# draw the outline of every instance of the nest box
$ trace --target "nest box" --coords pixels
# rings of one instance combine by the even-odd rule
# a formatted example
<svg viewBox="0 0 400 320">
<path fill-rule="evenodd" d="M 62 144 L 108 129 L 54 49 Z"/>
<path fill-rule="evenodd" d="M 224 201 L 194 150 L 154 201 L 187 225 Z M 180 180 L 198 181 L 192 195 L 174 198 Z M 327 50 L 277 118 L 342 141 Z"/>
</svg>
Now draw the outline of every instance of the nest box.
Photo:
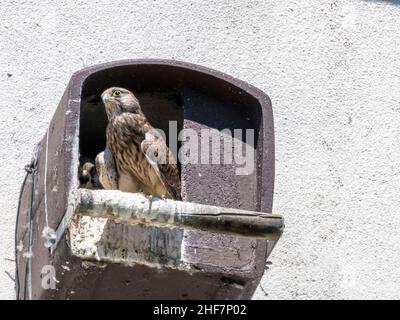
<svg viewBox="0 0 400 320">
<path fill-rule="evenodd" d="M 264 272 L 266 259 L 283 229 L 282 216 L 257 212 L 271 212 L 274 180 L 274 135 L 271 103 L 267 95 L 251 85 L 216 71 L 183 62 L 164 60 L 128 60 L 103 64 L 81 70 L 72 76 L 48 129 L 47 133 L 37 148 L 34 174 L 30 175 L 23 187 L 16 235 L 18 299 L 247 299 L 251 298 Z M 117 191 L 80 189 L 78 178 L 79 157 L 83 156 L 92 159 L 105 148 L 107 119 L 100 97 L 101 92 L 112 85 L 132 89 L 140 101 L 143 111 L 153 126 L 168 132 L 169 121 L 175 121 L 177 129 L 193 129 L 200 137 L 203 129 L 254 129 L 254 169 L 250 174 L 236 175 L 237 164 L 192 163 L 179 165 L 184 197 L 182 202 L 150 198 L 140 194 L 133 194 Z M 248 147 L 244 138 L 238 141 L 243 148 Z"/>
</svg>

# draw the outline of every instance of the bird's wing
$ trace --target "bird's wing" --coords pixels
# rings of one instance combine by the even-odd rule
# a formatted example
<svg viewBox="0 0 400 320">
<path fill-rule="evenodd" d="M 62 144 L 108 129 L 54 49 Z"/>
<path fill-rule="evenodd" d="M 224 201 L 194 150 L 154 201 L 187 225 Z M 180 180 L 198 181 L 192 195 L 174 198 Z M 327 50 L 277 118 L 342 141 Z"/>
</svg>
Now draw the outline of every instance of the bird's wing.
<svg viewBox="0 0 400 320">
<path fill-rule="evenodd" d="M 141 142 L 141 149 L 148 161 L 154 169 L 157 175 L 173 199 L 181 200 L 181 184 L 177 165 L 172 153 L 162 138 L 156 134 L 147 132 L 145 135 L 145 139 Z"/>
<path fill-rule="evenodd" d="M 96 157 L 95 162 L 96 166 L 96 170 L 98 174 L 99 180 L 104 189 L 118 189 L 118 175 L 113 156 L 110 150 L 107 146 L 103 152 L 99 153 Z"/>
</svg>

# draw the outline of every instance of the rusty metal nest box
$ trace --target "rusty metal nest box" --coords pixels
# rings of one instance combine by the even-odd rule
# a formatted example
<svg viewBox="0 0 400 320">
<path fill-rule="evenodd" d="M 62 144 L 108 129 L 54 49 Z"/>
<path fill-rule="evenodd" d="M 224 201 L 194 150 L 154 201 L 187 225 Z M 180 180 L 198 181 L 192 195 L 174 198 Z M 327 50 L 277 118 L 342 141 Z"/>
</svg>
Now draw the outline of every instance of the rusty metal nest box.
<svg viewBox="0 0 400 320">
<path fill-rule="evenodd" d="M 216 71 L 195 65 L 171 60 L 126 60 L 99 65 L 81 70 L 72 76 L 45 136 L 38 146 L 31 173 L 22 189 L 16 235 L 18 299 L 250 299 L 264 272 L 266 259 L 283 229 L 283 217 L 270 214 L 258 215 L 254 212 L 271 212 L 274 180 L 274 138 L 272 108 L 268 96 L 253 86 Z M 177 129 L 193 129 L 200 137 L 203 129 L 254 129 L 254 169 L 250 174 L 236 175 L 237 164 L 180 164 L 180 170 L 184 199 L 180 203 L 117 191 L 80 189 L 78 179 L 79 158 L 83 156 L 92 159 L 106 147 L 105 132 L 107 120 L 100 98 L 100 92 L 111 86 L 125 87 L 132 90 L 137 96 L 144 112 L 153 126 L 168 132 L 169 121 L 176 121 Z M 157 208 L 157 217 L 149 216 L 137 206 Z M 198 203 L 200 214 L 191 215 L 191 203 Z M 110 208 L 114 206 L 117 210 L 104 210 L 104 203 Z M 244 138 L 240 142 L 243 148 L 248 147 Z M 45 279 L 52 267 L 51 279 Z M 47 285 L 52 281 L 56 282 L 54 286 Z"/>
</svg>

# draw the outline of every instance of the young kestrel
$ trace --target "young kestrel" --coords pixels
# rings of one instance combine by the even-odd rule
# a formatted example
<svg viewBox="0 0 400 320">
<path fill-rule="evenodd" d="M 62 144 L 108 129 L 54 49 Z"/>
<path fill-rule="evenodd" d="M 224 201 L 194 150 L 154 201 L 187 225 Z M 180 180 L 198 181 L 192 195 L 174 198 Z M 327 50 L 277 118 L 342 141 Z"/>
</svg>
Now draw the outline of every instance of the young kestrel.
<svg viewBox="0 0 400 320">
<path fill-rule="evenodd" d="M 117 189 L 127 192 L 143 192 L 147 194 L 181 200 L 181 186 L 178 168 L 175 161 L 168 161 L 174 157 L 163 139 L 154 134 L 155 130 L 150 124 L 141 109 L 139 102 L 132 92 L 123 88 L 113 87 L 104 91 L 101 96 L 104 103 L 108 119 L 106 134 L 107 146 L 105 151 L 96 157 L 96 165 L 101 184 L 107 189 Z"/>
<path fill-rule="evenodd" d="M 99 178 L 95 169 L 95 165 L 92 161 L 83 157 L 80 159 L 80 163 L 78 171 L 79 180 L 80 184 L 80 188 L 93 189 L 97 189 L 101 188 L 101 184 Z"/>
</svg>

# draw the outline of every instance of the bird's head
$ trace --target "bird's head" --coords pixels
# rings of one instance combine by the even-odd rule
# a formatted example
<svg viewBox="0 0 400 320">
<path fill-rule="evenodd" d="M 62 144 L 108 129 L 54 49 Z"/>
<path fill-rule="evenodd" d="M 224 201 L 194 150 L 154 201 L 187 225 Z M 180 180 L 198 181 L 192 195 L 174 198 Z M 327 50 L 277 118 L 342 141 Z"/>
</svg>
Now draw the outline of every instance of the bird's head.
<svg viewBox="0 0 400 320">
<path fill-rule="evenodd" d="M 91 180 L 95 174 L 95 169 L 96 171 L 94 164 L 90 162 L 85 162 L 80 169 L 80 174 L 79 178 L 81 182 L 82 183 L 86 183 L 90 181 L 92 181 Z"/>
<path fill-rule="evenodd" d="M 117 87 L 113 87 L 104 91 L 101 95 L 102 100 L 105 106 L 106 112 L 109 119 L 113 117 L 121 114 L 125 112 L 132 113 L 142 113 L 139 102 L 132 92 L 126 89 Z"/>
</svg>

